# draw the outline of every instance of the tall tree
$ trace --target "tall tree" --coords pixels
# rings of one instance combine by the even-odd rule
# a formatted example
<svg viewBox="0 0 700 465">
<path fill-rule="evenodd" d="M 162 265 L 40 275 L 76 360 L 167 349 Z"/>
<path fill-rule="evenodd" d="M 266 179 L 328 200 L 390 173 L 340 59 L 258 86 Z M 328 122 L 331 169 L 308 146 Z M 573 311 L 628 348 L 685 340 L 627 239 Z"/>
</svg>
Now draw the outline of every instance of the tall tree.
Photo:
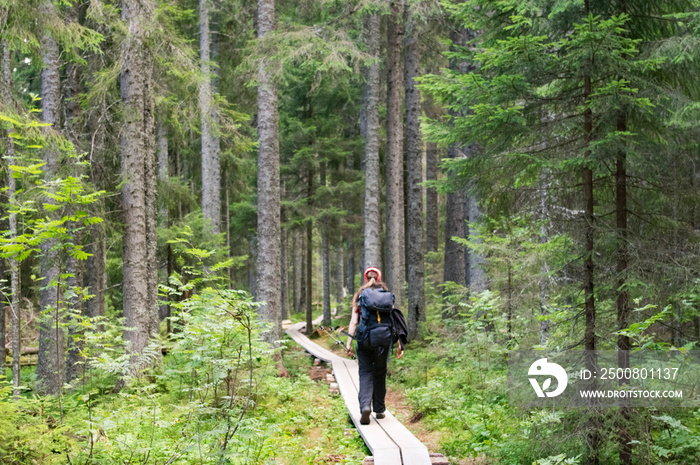
<svg viewBox="0 0 700 465">
<path fill-rule="evenodd" d="M 260 309 L 260 316 L 271 324 L 271 329 L 267 336 L 269 342 L 280 340 L 281 336 L 281 301 L 280 200 L 279 133 L 277 87 L 270 70 L 268 60 L 261 60 L 258 71 L 258 133 L 259 137 L 258 154 L 258 222 L 257 233 L 258 237 L 257 278 L 257 300 L 264 302 Z M 263 39 L 275 29 L 275 0 L 258 0 L 257 26 L 259 39 Z"/>
<path fill-rule="evenodd" d="M 169 178 L 168 139 L 166 128 L 162 117 L 157 119 L 156 129 L 157 147 L 158 179 L 162 187 L 168 182 Z M 166 229 L 169 225 L 169 215 L 168 200 L 161 195 L 159 199 L 160 205 L 158 215 L 158 226 Z M 165 258 L 159 261 L 160 275 L 162 275 L 162 280 L 167 284 L 169 276 L 170 258 L 170 245 L 166 245 L 164 254 Z M 166 302 L 159 307 L 159 321 L 170 317 L 171 308 L 169 304 Z M 170 328 L 170 323 L 168 320 L 168 328 Z"/>
<path fill-rule="evenodd" d="M 386 162 L 386 232 L 385 279 L 388 286 L 396 296 L 396 305 L 401 306 L 403 301 L 403 290 L 405 279 L 405 245 L 404 204 L 403 127 L 401 114 L 403 82 L 401 56 L 403 29 L 401 3 L 392 1 L 387 30 L 387 114 L 386 127 L 387 139 Z"/>
<path fill-rule="evenodd" d="M 417 39 L 418 35 L 418 26 L 417 21 L 413 20 L 414 13 L 411 6 L 407 3 L 404 8 L 404 16 L 406 24 L 405 63 L 404 76 L 406 111 L 406 151 L 408 186 L 407 235 L 408 301 L 407 324 L 410 337 L 415 337 L 418 333 L 418 321 L 425 321 L 424 257 L 423 200 L 422 184 L 423 180 L 423 149 L 420 125 L 421 108 L 420 103 L 420 93 L 416 86 L 415 78 L 419 77 L 419 56 Z"/>
<path fill-rule="evenodd" d="M 465 232 L 463 192 L 460 185 L 459 187 L 452 187 L 446 196 L 445 242 L 444 255 L 444 282 L 452 282 L 462 285 L 466 285 L 465 266 L 465 257 L 464 246 L 457 242 L 452 240 L 453 237 L 465 237 Z M 452 43 L 451 50 L 453 51 L 466 44 L 467 32 L 465 28 L 459 28 L 450 32 Z M 465 72 L 470 65 L 456 57 L 452 57 L 449 61 L 449 69 L 455 72 Z M 463 157 L 460 143 L 451 143 L 447 152 L 447 158 L 453 160 Z M 462 112 L 450 108 L 450 114 L 453 118 Z"/>
<path fill-rule="evenodd" d="M 130 350 L 134 355 L 142 353 L 150 338 L 157 335 L 157 312 L 155 296 L 157 291 L 153 277 L 153 272 L 157 273 L 157 266 L 153 252 L 155 247 L 155 196 L 153 191 L 155 187 L 155 145 L 153 75 L 154 59 L 148 45 L 155 5 L 149 1 L 125 0 L 122 5 L 122 19 L 125 23 L 128 34 L 122 46 L 121 67 L 121 99 L 125 108 L 123 127 L 121 134 L 121 173 L 122 179 L 121 196 L 125 227 L 123 242 L 123 309 L 126 322 L 125 340 L 130 343 Z M 140 369 L 135 356 L 132 360 L 134 370 Z"/>
<path fill-rule="evenodd" d="M 281 319 L 285 319 L 289 318 L 289 288 L 288 255 L 288 230 L 286 227 L 281 229 L 281 300 Z M 281 215 L 281 224 L 286 223 L 286 210 L 283 206 L 280 213 Z M 284 180 L 281 186 L 281 195 L 283 197 L 286 189 Z"/>
<path fill-rule="evenodd" d="M 220 199 L 220 167 L 219 152 L 218 139 L 215 135 L 218 129 L 215 125 L 215 112 L 212 97 L 211 48 L 210 17 L 210 0 L 199 0 L 200 37 L 200 61 L 201 81 L 199 91 L 199 100 L 201 124 L 201 160 L 202 182 L 202 208 L 203 216 L 213 233 L 219 233 L 220 227 L 221 206 Z"/>
<path fill-rule="evenodd" d="M 436 187 L 428 187 L 426 190 L 426 252 L 437 252 L 439 244 L 438 233 L 439 235 L 439 210 L 438 193 Z M 437 181 L 439 158 L 438 148 L 436 143 L 432 142 L 426 142 L 426 181 Z"/>
<path fill-rule="evenodd" d="M 43 278 L 41 294 L 41 306 L 42 316 L 40 326 L 39 349 L 37 368 L 37 388 L 40 393 L 59 395 L 65 379 L 64 322 L 60 309 L 62 298 L 59 264 L 60 258 L 56 240 L 43 241 L 41 248 L 41 273 Z M 57 176 L 60 163 L 60 154 L 50 135 L 51 131 L 59 131 L 60 86 L 60 68 L 59 45 L 50 26 L 57 18 L 55 7 L 50 0 L 45 0 L 40 4 L 42 64 L 41 83 L 41 116 L 42 122 L 52 125 L 47 128 L 47 145 L 44 151 L 45 162 L 44 171 L 46 179 L 50 181 Z"/>
<path fill-rule="evenodd" d="M 331 326 L 331 310 L 330 297 L 331 293 L 330 276 L 330 247 L 328 233 L 329 235 L 329 221 L 328 216 L 324 215 L 320 221 L 322 245 L 321 243 L 322 269 L 323 291 L 323 326 Z M 327 177 L 327 165 L 324 161 L 320 167 L 320 188 L 326 187 Z"/>
<path fill-rule="evenodd" d="M 305 290 L 303 294 L 306 306 L 306 334 L 309 335 L 313 332 L 312 315 L 312 294 L 313 246 L 313 218 L 308 218 L 306 224 L 305 253 L 304 264 L 306 268 L 304 272 L 305 276 L 304 280 Z M 314 176 L 314 171 L 312 167 L 309 167 L 307 181 L 307 199 L 309 208 L 313 208 Z"/>
<path fill-rule="evenodd" d="M 380 187 L 379 142 L 379 90 L 380 86 L 379 61 L 380 15 L 376 12 L 372 12 L 367 16 L 365 29 L 367 53 L 375 60 L 366 68 L 365 101 L 366 127 L 365 136 L 365 161 L 364 165 L 365 181 L 364 208 L 364 247 L 363 251 L 364 261 L 363 267 L 373 266 L 382 266 L 381 247 L 380 202 L 381 198 Z"/>
<path fill-rule="evenodd" d="M 292 312 L 299 312 L 301 309 L 302 277 L 302 265 L 303 249 L 301 235 L 301 230 L 298 228 L 294 228 L 292 232 L 292 302 Z"/>
<path fill-rule="evenodd" d="M 21 322 L 20 318 L 21 312 L 21 278 L 20 261 L 14 257 L 9 259 L 10 270 L 11 300 L 10 304 L 12 349 L 13 398 L 17 399 L 20 395 L 20 375 L 21 337 L 20 328 Z M 12 76 L 10 54 L 7 40 L 2 40 L 2 47 L 3 83 L 2 90 L 4 102 L 12 102 L 11 90 L 12 86 Z M 9 137 L 13 129 L 9 128 L 6 133 L 6 155 L 8 162 L 8 197 L 10 204 L 15 200 L 16 190 L 16 181 L 13 175 L 12 162 L 15 154 L 13 140 Z M 18 234 L 17 215 L 13 211 L 9 215 L 9 232 L 11 238 L 16 238 Z M 4 349 L 4 339 L 2 343 Z"/>
</svg>

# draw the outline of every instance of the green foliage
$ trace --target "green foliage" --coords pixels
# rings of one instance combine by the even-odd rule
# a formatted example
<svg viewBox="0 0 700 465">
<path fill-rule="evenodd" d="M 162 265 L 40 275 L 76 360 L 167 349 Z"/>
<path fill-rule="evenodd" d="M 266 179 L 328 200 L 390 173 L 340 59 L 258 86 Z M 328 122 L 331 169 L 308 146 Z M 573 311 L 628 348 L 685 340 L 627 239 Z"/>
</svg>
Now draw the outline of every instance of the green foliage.
<svg viewBox="0 0 700 465">
<path fill-rule="evenodd" d="M 66 458 L 64 454 L 75 442 L 69 435 L 69 428 L 59 424 L 56 418 L 47 416 L 46 407 L 46 402 L 52 402 L 52 398 L 44 401 L 36 399 L 22 399 L 15 401 L 11 401 L 12 387 L 6 381 L 4 377 L 0 377 L 0 426 L 3 432 L 3 439 L 0 443 L 0 462 L 9 465 L 16 465 L 38 463 L 55 464 L 64 463 Z"/>
</svg>

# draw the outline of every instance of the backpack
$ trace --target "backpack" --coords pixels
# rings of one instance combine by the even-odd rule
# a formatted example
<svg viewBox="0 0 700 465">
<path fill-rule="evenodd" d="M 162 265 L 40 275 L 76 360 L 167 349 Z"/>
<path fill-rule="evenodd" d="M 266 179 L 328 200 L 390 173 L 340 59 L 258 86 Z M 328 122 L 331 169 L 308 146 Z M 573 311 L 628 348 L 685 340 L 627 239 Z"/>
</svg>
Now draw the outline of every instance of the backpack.
<svg viewBox="0 0 700 465">
<path fill-rule="evenodd" d="M 358 299 L 362 314 L 362 318 L 366 326 L 370 328 L 381 325 L 394 327 L 391 317 L 391 313 L 394 306 L 395 296 L 390 292 L 381 288 L 367 288 L 361 294 Z"/>
<path fill-rule="evenodd" d="M 361 310 L 361 318 L 355 336 L 356 342 L 362 342 L 367 339 L 371 331 L 376 328 L 383 327 L 388 328 L 393 335 L 393 323 L 391 315 L 394 302 L 394 294 L 381 288 L 368 288 L 363 290 L 358 299 L 358 303 Z"/>
</svg>

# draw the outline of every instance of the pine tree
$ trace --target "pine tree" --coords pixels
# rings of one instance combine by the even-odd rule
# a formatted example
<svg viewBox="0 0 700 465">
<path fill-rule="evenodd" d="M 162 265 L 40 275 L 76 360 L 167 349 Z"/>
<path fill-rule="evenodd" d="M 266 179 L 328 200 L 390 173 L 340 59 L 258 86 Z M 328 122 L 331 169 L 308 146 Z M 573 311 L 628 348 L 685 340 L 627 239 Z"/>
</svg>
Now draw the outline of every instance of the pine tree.
<svg viewBox="0 0 700 465">
<path fill-rule="evenodd" d="M 376 60 L 367 66 L 366 71 L 367 75 L 365 89 L 366 97 L 365 102 L 366 124 L 364 170 L 365 175 L 364 214 L 364 242 L 363 253 L 364 259 L 363 268 L 370 266 L 381 266 L 382 262 L 381 251 L 380 202 L 379 137 L 379 88 L 380 84 L 379 71 L 379 52 L 380 18 L 379 13 L 373 11 L 367 15 L 365 28 L 367 53 Z"/>
<path fill-rule="evenodd" d="M 267 339 L 271 342 L 281 339 L 281 284 L 280 273 L 281 269 L 280 256 L 280 184 L 278 106 L 276 84 L 268 68 L 269 63 L 263 59 L 258 70 L 258 131 L 259 137 L 258 160 L 258 226 L 257 230 L 258 248 L 256 271 L 256 279 L 257 299 L 265 303 L 260 310 L 261 317 L 272 325 Z M 258 0 L 258 38 L 262 39 L 275 29 L 275 0 Z"/>
<path fill-rule="evenodd" d="M 391 14 L 388 19 L 387 34 L 387 108 L 386 128 L 387 136 L 386 165 L 386 227 L 385 280 L 388 286 L 395 295 L 397 306 L 401 306 L 403 301 L 403 290 L 405 279 L 405 233 L 404 206 L 403 126 L 401 117 L 402 95 L 402 70 L 401 55 L 403 32 L 403 26 L 401 6 L 398 2 L 391 2 Z"/>
<path fill-rule="evenodd" d="M 65 315 L 61 310 L 62 287 L 65 283 L 61 283 L 59 263 L 61 259 L 55 239 L 43 242 L 41 249 L 41 271 L 43 279 L 41 294 L 41 305 L 42 315 L 39 342 L 39 354 L 37 366 L 38 389 L 41 394 L 59 395 L 65 379 L 64 325 Z M 60 131 L 60 76 L 59 45 L 49 24 L 57 18 L 55 7 L 50 0 L 44 0 L 40 6 L 40 13 L 42 21 L 41 40 L 42 57 L 41 90 L 41 116 L 42 122 L 50 124 L 46 131 L 48 136 L 50 131 Z M 57 177 L 60 163 L 60 155 L 56 146 L 50 141 L 44 150 L 45 164 L 44 170 L 46 178 L 50 181 Z"/>
<path fill-rule="evenodd" d="M 133 329 L 126 331 L 124 337 L 131 344 L 130 349 L 133 354 L 141 354 L 151 338 L 156 335 L 158 328 L 154 325 L 157 320 L 156 294 L 157 270 L 154 254 L 155 241 L 155 143 L 153 77 L 153 55 L 147 44 L 155 6 L 150 2 L 126 0 L 122 7 L 122 17 L 129 32 L 122 47 L 121 95 L 125 110 L 125 119 L 121 139 L 122 206 L 125 224 L 123 259 L 123 304 L 127 327 Z M 133 366 L 137 370 L 143 367 Z"/>
</svg>

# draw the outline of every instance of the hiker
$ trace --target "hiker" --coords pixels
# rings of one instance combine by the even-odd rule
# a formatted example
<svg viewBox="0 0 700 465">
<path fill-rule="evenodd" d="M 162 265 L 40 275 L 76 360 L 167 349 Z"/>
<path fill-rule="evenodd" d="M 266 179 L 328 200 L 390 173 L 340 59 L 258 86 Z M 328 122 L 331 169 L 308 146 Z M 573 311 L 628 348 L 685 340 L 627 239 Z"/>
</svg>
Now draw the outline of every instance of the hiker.
<svg viewBox="0 0 700 465">
<path fill-rule="evenodd" d="M 348 332 L 351 336 L 347 342 L 347 352 L 352 357 L 351 339 L 355 338 L 360 380 L 359 399 L 361 414 L 360 423 L 364 425 L 369 424 L 371 411 L 374 410 L 377 419 L 385 418 L 386 372 L 394 337 L 393 333 L 391 313 L 393 309 L 394 296 L 381 280 L 381 272 L 378 268 L 371 266 L 364 271 L 365 283 L 353 297 L 352 306 L 352 314 Z M 403 353 L 402 343 L 398 343 L 396 352 L 397 358 L 401 358 Z"/>
</svg>

